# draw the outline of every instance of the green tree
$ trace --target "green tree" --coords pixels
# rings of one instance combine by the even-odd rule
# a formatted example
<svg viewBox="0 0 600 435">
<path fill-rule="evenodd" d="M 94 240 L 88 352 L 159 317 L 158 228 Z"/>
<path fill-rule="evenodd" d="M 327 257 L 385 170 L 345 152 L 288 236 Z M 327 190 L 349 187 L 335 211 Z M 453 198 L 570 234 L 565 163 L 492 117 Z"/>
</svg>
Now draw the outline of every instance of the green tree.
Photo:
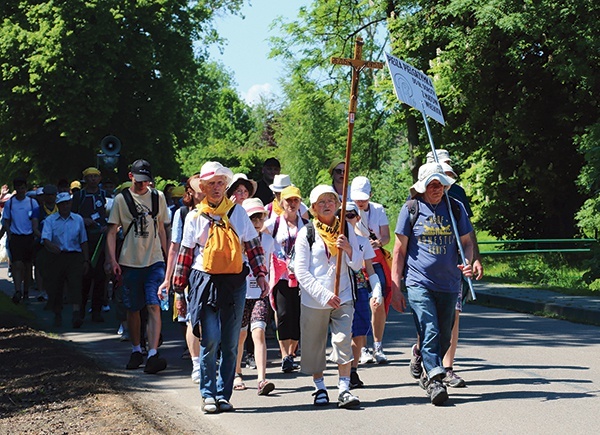
<svg viewBox="0 0 600 435">
<path fill-rule="evenodd" d="M 436 87 L 446 113 L 447 127 L 433 126 L 438 144 L 447 148 L 464 163 L 467 190 L 478 205 L 482 225 L 496 236 L 512 238 L 543 237 L 570 237 L 575 233 L 574 216 L 585 198 L 577 190 L 575 183 L 583 162 L 582 156 L 577 152 L 576 139 L 587 127 L 597 122 L 599 113 L 597 98 L 599 88 L 594 66 L 598 64 L 600 35 L 597 31 L 598 4 L 594 1 L 578 0 L 566 3 L 553 0 L 530 1 L 498 0 L 493 2 L 472 0 L 444 1 L 397 1 L 389 25 L 394 53 L 436 78 Z"/>
<path fill-rule="evenodd" d="M 82 167 L 95 163 L 100 140 L 105 134 L 114 134 L 122 140 L 121 172 L 134 159 L 143 157 L 149 160 L 157 173 L 172 176 L 179 173 L 174 151 L 189 143 L 192 137 L 189 103 L 197 100 L 204 52 L 192 44 L 195 40 L 218 41 L 218 37 L 210 22 L 217 11 L 236 12 L 243 0 L 150 0 L 138 1 L 102 0 L 31 0 L 16 2 L 3 2 L 0 6 L 0 71 L 2 82 L 0 89 L 0 152 L 3 156 L 1 169 L 4 176 L 32 173 L 50 180 L 62 176 L 77 177 Z"/>
<path fill-rule="evenodd" d="M 354 43 L 358 35 L 364 38 L 363 59 L 382 60 L 386 14 L 381 7 L 370 2 L 324 0 L 313 2 L 309 7 L 301 8 L 298 18 L 290 23 L 280 18 L 273 26 L 283 29 L 284 36 L 272 39 L 273 49 L 271 54 L 284 62 L 288 70 L 284 88 L 286 101 L 277 122 L 277 139 L 284 164 L 283 170 L 290 173 L 295 184 L 299 185 L 306 195 L 317 182 L 330 182 L 330 178 L 326 171 L 332 158 L 344 157 L 347 133 L 347 122 L 351 77 L 351 68 L 331 65 L 330 57 L 353 57 Z M 386 123 L 391 112 L 382 103 L 381 90 L 377 82 L 385 79 L 387 72 L 364 69 L 360 75 L 360 86 L 356 119 L 354 130 L 351 169 L 352 175 L 367 174 L 371 171 L 376 172 L 388 157 L 394 143 L 388 140 L 394 127 Z"/>
</svg>

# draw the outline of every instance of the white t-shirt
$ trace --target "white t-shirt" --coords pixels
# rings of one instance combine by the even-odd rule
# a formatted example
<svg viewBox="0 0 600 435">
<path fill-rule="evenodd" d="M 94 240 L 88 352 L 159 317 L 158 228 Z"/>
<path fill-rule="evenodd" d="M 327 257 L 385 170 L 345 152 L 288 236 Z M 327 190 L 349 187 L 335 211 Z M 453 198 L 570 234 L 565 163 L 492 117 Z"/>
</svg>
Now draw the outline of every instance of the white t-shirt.
<svg viewBox="0 0 600 435">
<path fill-rule="evenodd" d="M 336 255 L 329 257 L 323 241 L 315 227 L 315 241 L 310 248 L 307 238 L 307 231 L 304 227 L 300 232 L 296 241 L 295 254 L 295 274 L 301 289 L 301 303 L 305 306 L 317 309 L 326 309 L 330 308 L 327 304 L 332 295 L 335 281 L 335 270 L 337 259 Z M 362 268 L 364 251 L 360 249 L 358 239 L 354 233 L 350 230 L 348 240 L 352 247 L 352 258 L 350 259 L 346 253 L 340 250 L 342 254 L 342 263 L 340 275 L 339 294 L 342 304 L 353 300 L 351 277 L 348 270 L 348 266 L 357 271 Z"/>
<path fill-rule="evenodd" d="M 203 272 L 203 255 L 204 249 L 208 236 L 211 221 L 203 216 L 196 210 L 187 214 L 182 236 L 181 245 L 187 248 L 194 248 L 194 259 L 192 268 Z M 240 240 L 241 248 L 241 252 L 245 251 L 243 243 L 259 236 L 255 229 L 245 210 L 240 206 L 236 206 L 229 220 Z M 215 215 L 210 216 L 216 220 L 220 220 L 220 216 Z"/>
<path fill-rule="evenodd" d="M 300 229 L 304 227 L 304 222 L 300 216 L 298 216 L 297 227 L 293 229 L 290 229 L 285 218 L 281 216 L 274 215 L 265 222 L 264 229 L 267 232 L 271 235 L 273 234 L 277 220 L 279 218 L 279 224 L 274 238 L 274 242 L 272 254 L 281 259 L 285 259 L 289 260 L 289 256 L 291 255 L 291 250 L 300 230 Z M 289 279 L 287 270 L 279 279 Z M 290 243 L 292 240 L 294 243 Z"/>
<path fill-rule="evenodd" d="M 369 230 L 375 234 L 378 239 L 382 238 L 380 228 L 383 226 L 389 226 L 389 222 L 383 206 L 377 203 L 370 202 L 367 211 L 359 210 L 359 212 L 361 219 L 357 224 L 355 229 L 356 233 L 365 237 L 369 237 Z"/>
<path fill-rule="evenodd" d="M 147 267 L 164 260 L 160 238 L 158 234 L 159 226 L 170 223 L 170 216 L 163 193 L 158 190 L 158 212 L 156 226 L 150 214 L 152 209 L 151 191 L 149 188 L 144 195 L 139 195 L 130 191 L 139 214 L 137 226 L 134 224 L 126 235 L 118 262 L 124 266 L 139 268 Z M 122 226 L 125 233 L 134 221 L 122 193 L 115 197 L 109 218 L 108 223 Z"/>
</svg>

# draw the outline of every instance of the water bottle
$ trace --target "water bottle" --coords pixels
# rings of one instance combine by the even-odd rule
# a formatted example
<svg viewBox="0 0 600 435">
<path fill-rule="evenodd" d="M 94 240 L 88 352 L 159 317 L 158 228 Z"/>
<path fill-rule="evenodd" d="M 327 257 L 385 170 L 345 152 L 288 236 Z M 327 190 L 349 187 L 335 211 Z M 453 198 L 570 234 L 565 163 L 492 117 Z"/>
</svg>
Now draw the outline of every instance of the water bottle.
<svg viewBox="0 0 600 435">
<path fill-rule="evenodd" d="M 168 311 L 169 309 L 169 297 L 168 293 L 166 289 L 163 289 L 161 293 L 160 303 L 160 307 L 162 311 Z"/>
</svg>

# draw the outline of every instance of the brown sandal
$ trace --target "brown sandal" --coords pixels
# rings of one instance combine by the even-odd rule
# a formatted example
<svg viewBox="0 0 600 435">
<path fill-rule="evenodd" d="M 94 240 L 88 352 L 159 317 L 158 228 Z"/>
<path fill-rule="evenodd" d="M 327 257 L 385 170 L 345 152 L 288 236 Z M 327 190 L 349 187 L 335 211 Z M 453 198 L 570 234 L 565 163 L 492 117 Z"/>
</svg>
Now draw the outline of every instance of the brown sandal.
<svg viewBox="0 0 600 435">
<path fill-rule="evenodd" d="M 233 389 L 237 391 L 242 391 L 247 389 L 243 381 L 242 374 L 240 373 L 236 373 L 234 380 Z"/>
<path fill-rule="evenodd" d="M 258 383 L 258 395 L 265 396 L 267 395 L 274 390 L 275 387 L 273 383 L 267 380 L 263 380 Z"/>
</svg>

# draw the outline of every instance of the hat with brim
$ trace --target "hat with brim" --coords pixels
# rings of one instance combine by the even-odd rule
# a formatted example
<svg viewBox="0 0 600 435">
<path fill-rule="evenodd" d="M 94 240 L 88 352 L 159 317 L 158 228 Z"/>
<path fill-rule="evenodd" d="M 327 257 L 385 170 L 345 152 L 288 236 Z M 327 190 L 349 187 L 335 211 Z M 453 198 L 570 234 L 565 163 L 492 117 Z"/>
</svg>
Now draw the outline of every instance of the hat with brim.
<svg viewBox="0 0 600 435">
<path fill-rule="evenodd" d="M 131 172 L 135 181 L 138 182 L 148 182 L 152 181 L 151 168 L 150 163 L 145 160 L 139 159 L 134 162 L 131 166 Z"/>
<path fill-rule="evenodd" d="M 318 202 L 319 198 L 323 195 L 328 194 L 333 194 L 339 203 L 339 197 L 333 186 L 329 185 L 317 185 L 311 192 L 309 198 L 311 206 Z"/>
<path fill-rule="evenodd" d="M 232 196 L 234 192 L 240 184 L 245 186 L 249 193 L 249 196 L 252 197 L 256 191 L 257 183 L 253 180 L 248 179 L 246 175 L 241 173 L 234 174 L 231 182 L 227 190 L 227 196 L 230 197 Z"/>
<path fill-rule="evenodd" d="M 264 204 L 262 202 L 259 198 L 250 198 L 243 201 L 242 206 L 246 212 L 249 217 L 250 217 L 256 214 L 260 214 L 264 216 L 268 215 L 269 212 L 264 208 Z"/>
<path fill-rule="evenodd" d="M 301 192 L 299 188 L 295 186 L 289 186 L 287 187 L 281 191 L 280 198 L 282 199 L 297 198 L 302 199 Z"/>
<path fill-rule="evenodd" d="M 59 204 L 67 201 L 71 201 L 71 195 L 67 192 L 62 192 L 58 194 L 57 193 L 56 204 Z"/>
<path fill-rule="evenodd" d="M 289 175 L 285 174 L 278 174 L 274 176 L 273 183 L 269 186 L 272 191 L 275 192 L 281 192 L 287 187 L 292 185 L 291 180 Z"/>
<path fill-rule="evenodd" d="M 448 151 L 444 149 L 439 149 L 435 151 L 438 158 L 438 162 L 441 163 L 450 163 L 451 161 L 450 155 Z M 430 151 L 426 156 L 426 163 L 436 163 L 432 151 Z"/>
<path fill-rule="evenodd" d="M 456 181 L 445 174 L 441 165 L 434 163 L 426 163 L 419 168 L 419 179 L 410 189 L 410 193 L 412 198 L 420 194 L 425 193 L 427 186 L 434 180 L 438 180 L 444 187 L 445 192 Z"/>
<path fill-rule="evenodd" d="M 218 162 L 206 162 L 202 167 L 200 173 L 200 180 L 204 181 L 208 181 L 218 176 L 224 176 L 226 179 L 226 184 L 229 185 L 233 177 L 233 172 L 228 168 L 224 166 Z"/>
<path fill-rule="evenodd" d="M 450 175 L 454 178 L 457 178 L 458 176 L 450 165 L 446 163 L 441 163 L 442 168 L 445 174 Z M 448 174 L 449 173 L 451 174 Z"/>
<path fill-rule="evenodd" d="M 182 198 L 185 194 L 185 186 L 179 185 L 181 186 L 176 186 L 172 189 L 171 193 L 171 197 L 174 198 Z"/>
<path fill-rule="evenodd" d="M 94 167 L 87 167 L 82 173 L 84 177 L 90 175 L 101 175 L 101 174 L 100 170 Z"/>
<path fill-rule="evenodd" d="M 343 164 L 345 165 L 345 159 L 340 159 L 338 158 L 333 160 L 329 168 L 328 169 L 329 174 L 332 175 L 334 170 L 338 165 Z"/>
<path fill-rule="evenodd" d="M 74 181 L 70 183 L 70 189 L 81 189 L 81 182 L 77 180 Z"/>
<path fill-rule="evenodd" d="M 350 198 L 354 201 L 364 201 L 370 199 L 371 190 L 371 186 L 370 182 L 367 177 L 361 176 L 356 177 L 352 180 L 350 192 Z"/>
<path fill-rule="evenodd" d="M 43 194 L 54 195 L 52 194 L 57 194 L 57 187 L 54 185 L 50 184 L 43 186 Z"/>
</svg>

